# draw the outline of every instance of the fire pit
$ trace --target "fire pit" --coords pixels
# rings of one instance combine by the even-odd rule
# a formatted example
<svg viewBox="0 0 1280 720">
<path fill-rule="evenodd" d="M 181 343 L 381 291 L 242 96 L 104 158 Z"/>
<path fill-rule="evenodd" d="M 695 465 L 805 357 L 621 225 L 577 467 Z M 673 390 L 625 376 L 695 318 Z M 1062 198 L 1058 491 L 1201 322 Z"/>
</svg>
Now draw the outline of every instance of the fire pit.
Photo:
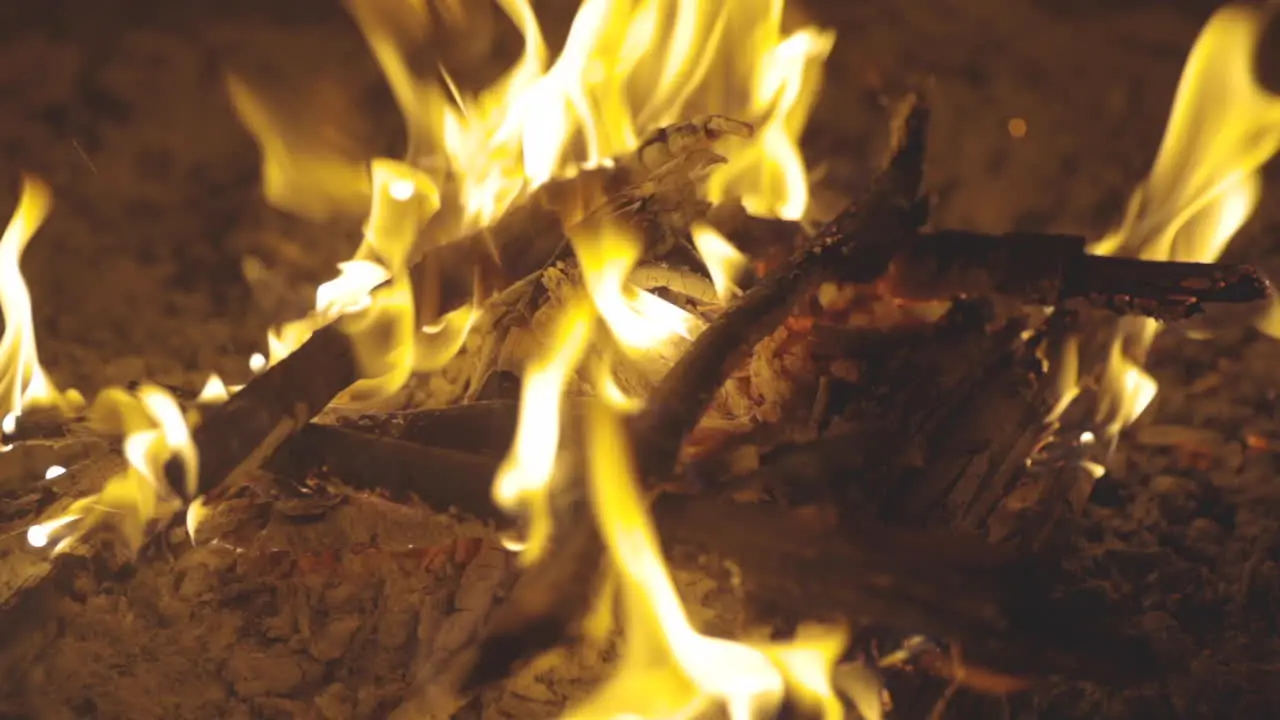
<svg viewBox="0 0 1280 720">
<path fill-rule="evenodd" d="M 1280 600 L 1273 506 L 1275 356 L 1280 314 L 1257 247 L 1233 242 L 1263 197 L 1261 168 L 1280 148 L 1280 98 L 1257 77 L 1269 15 L 1255 5 L 1228 5 L 1194 24 L 1168 16 L 1167 60 L 1119 51 L 1107 67 L 1159 68 L 1169 82 L 1093 117 L 1018 100 L 1004 85 L 1040 81 L 943 47 L 975 40 L 936 18 L 954 10 L 832 11 L 754 0 L 714 7 L 681 0 L 554 7 L 427 0 L 347 0 L 340 9 L 281 3 L 278 17 L 234 6 L 196 21 L 173 9 L 88 30 L 33 15 L 11 65 L 48 79 L 25 90 L 39 124 L 73 166 L 11 142 L 16 204 L 0 245 L 0 474 L 4 479 L 0 583 L 5 713 L 16 717 L 613 717 L 1247 717 L 1273 707 L 1274 619 Z M 964 22 L 993 38 L 1035 27 L 1008 52 L 1073 95 L 1097 67 L 1089 58 L 1076 78 L 1052 67 L 1077 31 L 1122 36 L 1138 16 L 1081 17 L 1051 5 L 988 18 L 986 6 L 965 6 Z M 1127 173 L 1125 202 L 1084 207 L 1071 193 L 1098 165 Z M 1108 155 L 1086 121 L 1152 134 L 1168 118 L 1160 146 Z M 1009 106 L 995 130 L 965 126 L 982 92 Z M 1058 156 L 1056 132 L 1091 150 L 1048 172 L 1034 164 Z M 164 87 L 200 87 L 199 116 L 163 101 Z M 860 25 L 889 28 L 929 59 L 890 49 Z M 176 226 L 175 217 L 211 205 L 223 214 Z M 84 284 L 61 277 L 73 264 L 96 269 Z M 137 232 L 124 254 L 101 238 Z M 202 238 L 159 238 L 172 225 Z"/>
</svg>

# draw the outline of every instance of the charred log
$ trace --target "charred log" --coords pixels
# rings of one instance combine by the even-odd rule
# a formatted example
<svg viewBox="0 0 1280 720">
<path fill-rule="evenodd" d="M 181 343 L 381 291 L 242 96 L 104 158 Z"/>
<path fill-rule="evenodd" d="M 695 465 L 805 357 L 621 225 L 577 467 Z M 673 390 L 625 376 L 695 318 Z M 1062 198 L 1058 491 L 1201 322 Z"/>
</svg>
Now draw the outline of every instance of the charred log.
<svg viewBox="0 0 1280 720">
<path fill-rule="evenodd" d="M 1121 314 L 1141 314 L 1164 320 L 1183 319 L 1202 312 L 1204 303 L 1248 303 L 1266 298 L 1271 288 L 1253 267 L 1216 263 L 1156 262 L 1132 258 L 1109 257 L 1088 254 L 1083 236 L 1033 233 L 994 235 L 949 230 L 922 235 L 895 258 L 885 279 L 890 294 L 901 299 L 921 300 L 1000 295 L 1011 296 L 1029 304 L 1056 305 L 1072 298 L 1081 298 L 1094 305 Z"/>
<path fill-rule="evenodd" d="M 204 494 L 218 487 L 238 470 L 260 464 L 285 440 L 300 429 L 344 390 L 361 378 L 351 340 L 336 324 L 318 330 L 295 352 L 252 380 L 223 404 L 208 410 L 192 434 L 199 456 L 199 493 Z"/>
<path fill-rule="evenodd" d="M 925 219 L 918 204 L 928 127 L 928 109 L 911 99 L 894 123 L 892 151 L 883 171 L 874 178 L 868 189 L 787 262 L 777 267 L 730 306 L 697 339 L 656 388 L 644 412 L 636 418 L 632 428 L 642 476 L 666 476 L 674 466 L 681 443 L 705 411 L 713 395 L 731 371 L 740 365 L 759 341 L 775 330 L 801 297 L 827 276 L 828 269 L 835 264 L 854 269 L 864 283 L 881 276 L 898 248 L 909 240 Z"/>
<path fill-rule="evenodd" d="M 323 470 L 341 479 L 344 484 L 356 489 L 387 494 L 396 499 L 411 497 L 420 500 L 440 512 L 459 512 L 480 520 L 502 523 L 505 515 L 492 503 L 490 485 L 499 463 L 494 457 L 451 448 L 420 445 L 392 438 L 384 438 L 334 426 L 310 424 L 278 449 L 266 465 L 266 469 L 287 477 L 304 477 L 317 470 Z"/>
</svg>

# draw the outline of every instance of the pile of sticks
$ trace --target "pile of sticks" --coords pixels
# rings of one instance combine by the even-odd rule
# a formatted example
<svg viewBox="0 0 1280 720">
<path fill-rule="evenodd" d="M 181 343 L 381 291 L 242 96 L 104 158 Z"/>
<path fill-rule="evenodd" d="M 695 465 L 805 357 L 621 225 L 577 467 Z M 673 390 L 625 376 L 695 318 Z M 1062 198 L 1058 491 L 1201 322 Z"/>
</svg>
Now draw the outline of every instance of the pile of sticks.
<svg viewBox="0 0 1280 720">
<path fill-rule="evenodd" d="M 1174 320 L 1199 312 L 1205 303 L 1248 302 L 1265 297 L 1269 287 L 1252 268 L 1217 264 L 1159 263 L 1087 255 L 1081 236 L 924 231 L 929 211 L 921 186 L 929 115 L 925 103 L 913 98 L 894 119 L 888 160 L 859 197 L 811 238 L 790 224 L 775 223 L 770 231 L 799 239 L 799 249 L 771 268 L 708 325 L 660 382 L 629 425 L 638 468 L 655 501 L 653 515 L 673 568 L 694 568 L 729 560 L 742 570 L 742 592 L 754 618 L 779 625 L 802 619 L 833 619 L 927 635 L 963 646 L 969 660 L 1014 675 L 1062 674 L 1100 681 L 1125 681 L 1153 670 L 1146 644 L 1117 630 L 1112 618 L 1052 599 L 1054 561 L 1044 556 L 1043 533 L 1012 533 L 1016 541 L 995 545 L 982 539 L 992 513 L 1023 476 L 1028 459 L 1054 429 L 1045 422 L 1057 398 L 1043 359 L 1079 327 L 1081 307 Z M 351 341 L 330 325 L 222 404 L 208 409 L 193 434 L 200 456 L 199 492 L 214 500 L 245 471 L 262 468 L 294 476 L 321 468 L 351 487 L 415 498 L 439 509 L 501 524 L 507 520 L 491 501 L 489 482 L 515 431 L 517 403 L 510 399 L 486 400 L 443 409 L 380 413 L 333 425 L 311 421 L 360 375 Z M 847 421 L 768 458 L 753 473 L 697 493 L 660 491 L 687 486 L 677 458 L 718 388 L 820 283 L 830 280 L 877 285 L 897 299 L 954 301 L 940 321 L 906 331 L 827 329 L 813 336 L 815 356 L 858 357 L 865 370 L 842 389 Z M 587 501 L 571 491 L 558 501 L 557 535 L 544 561 L 526 570 L 476 642 L 446 660 L 419 695 L 439 714 L 551 647 L 573 641 L 602 578 L 603 550 Z M 531 202 L 482 235 L 445 246 L 420 261 L 419 275 L 430 281 L 430 313 L 444 312 L 472 287 L 449 273 L 486 265 L 494 289 L 539 271 L 566 249 L 563 211 L 556 203 Z M 1068 487 L 1047 494 L 1032 523 L 1041 532 L 1061 512 Z M 785 501 L 744 503 L 731 500 L 744 487 Z M 1036 310 L 1011 314 L 995 311 L 994 297 Z M 18 433 L 42 432 L 29 422 Z"/>
</svg>

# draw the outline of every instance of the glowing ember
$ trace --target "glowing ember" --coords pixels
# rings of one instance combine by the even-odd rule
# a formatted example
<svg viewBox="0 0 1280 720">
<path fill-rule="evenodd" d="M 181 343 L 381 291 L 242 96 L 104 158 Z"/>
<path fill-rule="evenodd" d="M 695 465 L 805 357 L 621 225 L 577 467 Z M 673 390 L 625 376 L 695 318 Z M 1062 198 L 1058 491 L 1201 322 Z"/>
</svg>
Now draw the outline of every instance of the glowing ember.
<svg viewBox="0 0 1280 720">
<path fill-rule="evenodd" d="M 175 399 L 160 386 L 144 384 L 134 392 L 112 387 L 101 392 L 88 411 L 90 425 L 103 432 L 123 435 L 123 453 L 128 465 L 126 470 L 108 479 L 99 493 L 76 501 L 56 517 L 30 527 L 27 534 L 29 544 L 40 548 L 53 542 L 55 552 L 65 551 L 78 539 L 102 523 L 113 525 L 131 550 L 136 551 L 146 537 L 146 529 L 153 521 L 165 519 L 183 507 L 186 499 L 195 496 L 198 485 L 198 457 L 185 417 Z"/>
<path fill-rule="evenodd" d="M 52 202 L 51 190 L 44 182 L 32 176 L 24 176 L 18 204 L 0 239 L 0 312 L 4 319 L 4 331 L 0 339 L 0 426 L 6 434 L 15 431 L 17 418 L 23 410 L 34 407 L 55 407 L 65 412 L 83 406 L 83 397 L 74 390 L 62 394 L 49 380 L 38 358 L 30 295 L 20 268 L 22 255 L 28 243 L 48 215 Z"/>
<path fill-rule="evenodd" d="M 1258 84 L 1253 65 L 1269 14 L 1257 6 L 1236 5 L 1223 8 L 1210 17 L 1189 54 L 1173 104 L 1168 125 L 1150 174 L 1132 195 L 1124 222 L 1090 249 L 1096 254 L 1129 256 L 1152 260 L 1211 262 L 1219 258 L 1238 229 L 1246 222 L 1260 198 L 1260 167 L 1280 149 L 1280 98 Z M 1112 434 L 1137 418 L 1157 394 L 1157 382 L 1141 368 L 1159 326 L 1147 318 L 1123 318 L 1119 324 L 1105 378 L 1103 420 Z"/>
</svg>

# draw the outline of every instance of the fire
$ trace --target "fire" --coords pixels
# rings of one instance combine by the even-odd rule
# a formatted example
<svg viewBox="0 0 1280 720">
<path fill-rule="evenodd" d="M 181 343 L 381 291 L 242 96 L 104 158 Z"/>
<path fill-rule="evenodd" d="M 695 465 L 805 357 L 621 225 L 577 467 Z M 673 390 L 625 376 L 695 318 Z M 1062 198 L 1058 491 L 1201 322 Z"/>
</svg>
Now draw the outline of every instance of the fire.
<svg viewBox="0 0 1280 720">
<path fill-rule="evenodd" d="M 1151 260 L 1210 262 L 1217 260 L 1257 205 L 1261 191 L 1260 169 L 1280 148 L 1280 97 L 1266 90 L 1257 80 L 1254 65 L 1259 42 L 1271 14 L 1259 6 L 1231 5 L 1217 11 L 1202 30 L 1187 59 L 1173 103 L 1170 118 L 1150 174 L 1134 192 L 1122 224 L 1090 248 L 1095 254 L 1131 256 Z M 1158 384 L 1142 367 L 1159 326 L 1147 318 L 1124 318 L 1119 322 L 1104 380 L 1103 420 L 1112 434 L 1137 418 L 1156 395 Z"/>
<path fill-rule="evenodd" d="M 268 337 L 270 365 L 298 348 L 319 327 L 339 318 L 355 339 L 360 363 L 369 378 L 345 397 L 346 402 L 382 398 L 400 388 L 412 373 L 438 369 L 458 352 L 477 315 L 471 306 L 455 312 L 421 334 L 411 324 L 415 313 L 407 263 L 426 244 L 446 242 L 492 223 L 520 199 L 549 180 L 610 163 L 636 149 L 642 133 L 697 114 L 718 113 L 746 118 L 761 128 L 707 178 L 707 195 L 714 202 L 737 198 L 756 215 L 799 219 L 808 207 L 807 171 L 797 143 L 809 117 L 834 35 L 813 27 L 782 33 L 783 0 L 743 0 L 717 7 L 689 0 L 585 0 L 576 15 L 562 52 L 552 64 L 538 20 L 527 0 L 498 0 L 499 6 L 524 37 L 520 58 L 501 78 L 475 94 L 463 93 L 442 69 L 440 81 L 413 73 L 408 57 L 426 42 L 432 21 L 425 0 L 348 0 L 348 5 L 407 122 L 407 161 L 374 160 L 366 176 L 335 155 L 318 152 L 305 130 L 286 123 L 239 78 L 229 78 L 227 90 L 239 116 L 261 147 L 265 196 L 277 207 L 311 217 L 324 217 L 366 197 L 371 204 L 364 242 L 336 279 L 320 287 L 314 313 L 276 329 Z M 628 347 L 659 343 L 664 332 L 691 337 L 699 320 L 650 294 L 610 281 L 620 294 L 600 305 Z M 702 232 L 700 249 L 715 274 L 737 263 L 726 246 Z M 729 293 L 725 274 L 715 276 L 719 293 Z M 655 322 L 620 322 L 623 313 Z M 424 234 L 427 222 L 442 208 L 441 219 Z"/>
<path fill-rule="evenodd" d="M 363 379 L 343 395 L 344 402 L 367 402 L 386 397 L 400 389 L 413 373 L 437 370 L 457 354 L 479 314 L 473 306 L 454 310 L 432 326 L 416 327 L 416 310 L 410 272 L 410 255 L 424 227 L 440 207 L 440 194 L 434 182 L 425 174 L 403 162 L 377 158 L 370 163 L 372 201 L 363 241 L 352 259 L 339 264 L 340 276 L 317 287 L 315 309 L 309 316 L 285 324 L 269 333 L 269 364 L 275 364 L 294 351 L 320 327 L 337 321 L 353 342 Z"/>
<path fill-rule="evenodd" d="M 582 273 L 585 286 L 601 316 L 625 352 L 640 353 L 659 351 L 675 337 L 692 339 L 705 325 L 700 319 L 650 293 L 635 288 L 627 281 L 643 252 L 642 240 L 629 228 L 606 220 L 601 222 L 584 223 L 569 234 Z"/>
<path fill-rule="evenodd" d="M 88 410 L 90 425 L 101 432 L 122 435 L 126 469 L 108 480 L 97 494 L 77 500 L 57 516 L 28 528 L 27 539 L 33 547 L 44 547 L 54 542 L 54 553 L 66 550 L 87 533 L 102 524 L 110 524 L 117 529 L 129 549 L 136 552 L 146 537 L 147 526 L 182 509 L 186 498 L 195 497 L 198 486 L 198 457 L 184 413 L 172 395 L 158 385 L 144 384 L 135 393 L 116 387 L 103 390 Z"/>
<path fill-rule="evenodd" d="M 23 410 L 34 407 L 55 407 L 64 411 L 74 410 L 83 405 L 83 397 L 76 391 L 60 392 L 49 379 L 38 358 L 30 294 L 20 268 L 22 255 L 27 245 L 47 217 L 52 205 L 52 194 L 47 184 L 33 176 L 24 176 L 18 203 L 0 239 L 0 312 L 4 320 L 4 331 L 0 339 L 0 421 L 5 433 L 15 430 L 17 417 Z"/>
<path fill-rule="evenodd" d="M 197 397 L 197 402 L 204 404 L 219 404 L 226 401 L 230 396 L 230 391 L 220 376 L 215 373 L 210 374 Z"/>
<path fill-rule="evenodd" d="M 526 537 L 513 545 L 523 548 L 522 559 L 530 563 L 541 557 L 551 536 L 552 526 L 550 496 L 560 444 L 563 397 L 566 386 L 586 352 L 596 318 L 590 303 L 584 297 L 572 298 L 562 309 L 542 353 L 531 360 L 524 370 L 516 435 L 509 453 L 495 476 L 492 493 L 497 506 L 525 520 Z"/>
<path fill-rule="evenodd" d="M 808 27 L 784 36 L 781 30 L 783 0 L 743 0 L 718 6 L 687 0 L 585 0 L 578 11 L 561 54 L 550 67 L 543 33 L 527 0 L 497 0 L 524 39 L 524 53 L 502 78 L 476 95 L 464 95 L 445 78 L 444 86 L 414 76 L 405 55 L 428 36 L 429 16 L 422 0 L 348 0 L 348 5 L 383 70 L 408 126 L 410 162 L 433 169 L 437 181 L 457 188 L 465 228 L 483 227 L 524 194 L 551 179 L 605 163 L 635 149 L 643 132 L 698 114 L 720 113 L 759 121 L 764 130 L 711 178 L 708 191 L 713 202 L 737 195 L 754 213 L 795 219 L 803 215 L 808 203 L 807 171 L 797 145 L 820 83 L 821 69 L 834 40 L 832 33 Z"/>
<path fill-rule="evenodd" d="M 844 628 L 818 628 L 791 642 L 753 645 L 702 635 L 693 628 L 666 567 L 656 533 L 637 484 L 624 427 L 617 412 L 601 401 L 593 405 L 588 437 L 590 495 L 605 546 L 619 579 L 616 589 L 621 607 L 625 646 L 614 676 L 585 700 L 566 711 L 567 718 L 633 717 L 638 718 L 693 718 L 722 707 L 730 718 L 745 720 L 777 711 L 788 688 L 796 701 L 832 720 L 843 717 L 843 709 L 831 685 L 831 669 L 843 650 L 848 637 Z"/>
<path fill-rule="evenodd" d="M 717 230 L 709 224 L 698 222 L 691 227 L 692 240 L 710 275 L 718 297 L 721 302 L 726 302 L 740 292 L 734 280 L 748 265 L 748 258 Z"/>
</svg>

